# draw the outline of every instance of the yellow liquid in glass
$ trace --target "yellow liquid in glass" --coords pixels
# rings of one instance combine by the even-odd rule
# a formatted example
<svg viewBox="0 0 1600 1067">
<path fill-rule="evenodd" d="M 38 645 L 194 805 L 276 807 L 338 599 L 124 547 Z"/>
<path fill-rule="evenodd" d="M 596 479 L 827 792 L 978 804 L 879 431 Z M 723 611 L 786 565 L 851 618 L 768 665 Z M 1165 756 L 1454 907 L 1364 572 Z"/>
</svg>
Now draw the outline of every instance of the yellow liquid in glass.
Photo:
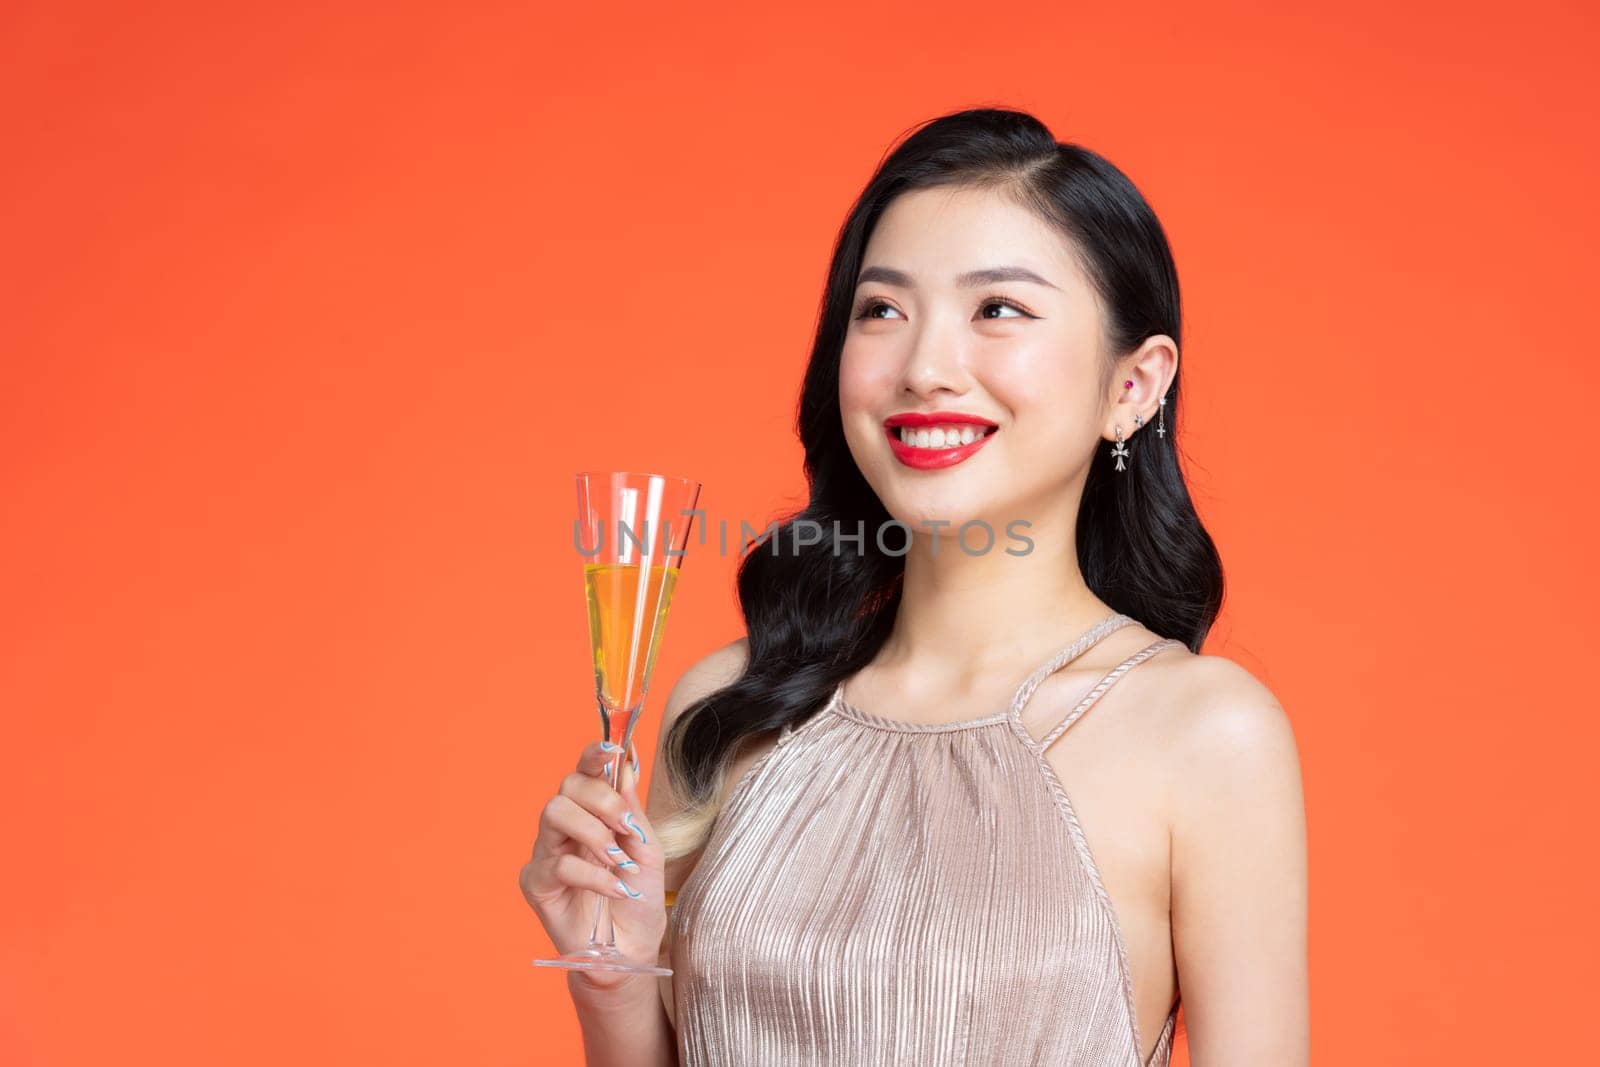
<svg viewBox="0 0 1600 1067">
<path fill-rule="evenodd" d="M 584 569 L 592 648 L 600 695 L 609 709 L 627 711 L 641 702 L 652 675 L 679 569 L 665 566 L 650 567 L 646 586 L 641 598 L 640 585 L 646 570 L 642 565 L 612 564 L 586 564 Z M 648 649 L 642 665 L 635 659 L 630 680 L 630 657 L 636 642 L 641 656 Z M 654 615 L 640 620 L 639 615 Z"/>
</svg>

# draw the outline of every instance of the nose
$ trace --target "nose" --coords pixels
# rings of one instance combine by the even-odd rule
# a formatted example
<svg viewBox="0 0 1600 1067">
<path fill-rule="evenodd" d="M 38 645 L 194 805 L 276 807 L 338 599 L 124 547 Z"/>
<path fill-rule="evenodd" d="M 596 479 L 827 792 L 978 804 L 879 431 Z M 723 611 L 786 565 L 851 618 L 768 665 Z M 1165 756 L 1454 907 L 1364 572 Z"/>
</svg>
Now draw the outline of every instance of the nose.
<svg viewBox="0 0 1600 1067">
<path fill-rule="evenodd" d="M 931 320 L 918 330 L 902 372 L 904 388 L 917 397 L 932 397 L 941 392 L 961 393 L 966 391 L 968 383 L 961 340 L 957 331 L 942 327 L 935 321 Z"/>
</svg>

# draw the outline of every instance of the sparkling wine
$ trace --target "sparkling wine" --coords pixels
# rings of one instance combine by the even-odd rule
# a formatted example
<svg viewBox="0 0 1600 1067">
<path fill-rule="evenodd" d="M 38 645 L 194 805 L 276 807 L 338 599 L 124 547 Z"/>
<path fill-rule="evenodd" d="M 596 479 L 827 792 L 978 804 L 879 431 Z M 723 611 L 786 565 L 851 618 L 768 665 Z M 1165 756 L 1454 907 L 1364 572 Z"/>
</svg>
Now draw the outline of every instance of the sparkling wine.
<svg viewBox="0 0 1600 1067">
<path fill-rule="evenodd" d="M 600 563 L 585 565 L 584 571 L 593 657 L 600 695 L 607 705 L 624 713 L 641 702 L 647 689 L 660 647 L 679 568 L 662 566 L 645 567 L 635 564 Z M 648 650 L 643 665 L 633 662 L 641 650 Z"/>
</svg>

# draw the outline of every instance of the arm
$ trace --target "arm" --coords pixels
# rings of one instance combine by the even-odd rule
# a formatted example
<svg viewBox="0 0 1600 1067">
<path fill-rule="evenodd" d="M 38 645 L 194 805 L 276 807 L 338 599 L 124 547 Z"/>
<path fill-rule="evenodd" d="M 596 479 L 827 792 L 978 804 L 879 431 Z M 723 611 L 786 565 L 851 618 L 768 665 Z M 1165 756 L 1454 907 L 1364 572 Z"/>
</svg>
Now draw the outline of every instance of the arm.
<svg viewBox="0 0 1600 1067">
<path fill-rule="evenodd" d="M 678 1062 L 674 1017 L 673 985 L 671 977 L 628 976 L 624 981 L 603 987 L 596 986 L 581 972 L 570 972 L 568 984 L 583 1035 L 586 1067 L 676 1067 Z M 656 826 L 678 810 L 681 802 L 675 797 L 661 768 L 661 743 L 678 717 L 688 707 L 741 675 L 749 653 L 746 639 L 740 638 L 710 653 L 687 669 L 670 692 L 662 715 L 646 801 L 646 822 Z M 692 871 L 700 853 L 664 861 L 664 890 L 675 893 Z M 661 957 L 666 960 L 669 947 L 663 944 Z"/>
<path fill-rule="evenodd" d="M 1269 690 L 1239 665 L 1218 657 L 1205 657 L 1208 672 L 1179 734 L 1172 817 L 1173 937 L 1193 1067 L 1303 1067 L 1309 1063 L 1306 836 L 1299 759 L 1290 721 Z"/>
<path fill-rule="evenodd" d="M 675 1033 L 664 1009 L 656 987 L 657 979 L 647 975 L 629 975 L 616 987 L 597 989 L 579 972 L 571 972 L 568 985 L 580 1023 L 587 1067 L 678 1067 Z"/>
</svg>

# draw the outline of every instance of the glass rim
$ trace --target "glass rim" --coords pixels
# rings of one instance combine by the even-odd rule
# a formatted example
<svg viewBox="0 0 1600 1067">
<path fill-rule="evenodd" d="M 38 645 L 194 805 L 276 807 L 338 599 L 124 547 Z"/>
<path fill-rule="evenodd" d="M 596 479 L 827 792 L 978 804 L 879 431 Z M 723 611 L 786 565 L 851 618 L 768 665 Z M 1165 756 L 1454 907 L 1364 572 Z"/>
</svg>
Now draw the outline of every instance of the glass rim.
<svg viewBox="0 0 1600 1067">
<path fill-rule="evenodd" d="M 590 470 L 574 472 L 574 479 L 608 477 L 616 475 L 622 475 L 640 478 L 659 478 L 698 488 L 703 488 L 703 483 L 687 477 L 656 472 L 643 472 L 627 470 Z"/>
</svg>

